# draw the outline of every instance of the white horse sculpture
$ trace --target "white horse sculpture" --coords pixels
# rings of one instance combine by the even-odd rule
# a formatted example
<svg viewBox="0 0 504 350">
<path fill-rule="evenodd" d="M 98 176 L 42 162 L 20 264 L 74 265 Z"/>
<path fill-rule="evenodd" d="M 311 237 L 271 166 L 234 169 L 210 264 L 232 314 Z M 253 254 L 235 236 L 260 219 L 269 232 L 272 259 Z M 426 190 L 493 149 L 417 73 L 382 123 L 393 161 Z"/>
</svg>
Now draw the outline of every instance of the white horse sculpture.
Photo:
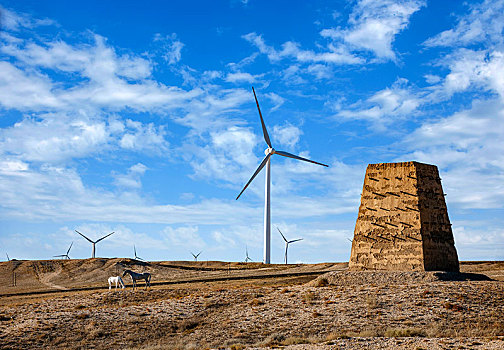
<svg viewBox="0 0 504 350">
<path fill-rule="evenodd" d="M 117 290 L 118 284 L 122 287 L 123 290 L 125 287 L 125 285 L 121 277 L 119 276 L 113 276 L 108 278 L 109 290 L 110 290 L 113 283 L 115 283 L 115 287 Z"/>
<path fill-rule="evenodd" d="M 133 283 L 133 291 L 135 288 L 137 279 L 138 280 L 145 280 L 145 288 L 147 291 L 147 287 L 150 287 L 151 274 L 146 272 L 142 273 L 137 273 L 133 271 L 129 270 L 125 270 L 123 274 L 123 278 L 127 273 L 131 276 Z"/>
</svg>

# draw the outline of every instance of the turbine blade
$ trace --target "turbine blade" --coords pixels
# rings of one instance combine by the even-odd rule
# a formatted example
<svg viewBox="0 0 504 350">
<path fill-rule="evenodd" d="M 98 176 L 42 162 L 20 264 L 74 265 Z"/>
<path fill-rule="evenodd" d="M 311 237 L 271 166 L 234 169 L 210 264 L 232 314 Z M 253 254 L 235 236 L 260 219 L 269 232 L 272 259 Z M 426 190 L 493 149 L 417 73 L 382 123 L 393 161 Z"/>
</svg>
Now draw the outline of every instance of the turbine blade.
<svg viewBox="0 0 504 350">
<path fill-rule="evenodd" d="M 201 251 L 195 256 L 197 257 L 203 252 Z"/>
<path fill-rule="evenodd" d="M 285 237 L 278 227 L 277 228 L 277 229 L 286 243 L 288 243 L 287 239 Z"/>
<path fill-rule="evenodd" d="M 71 248 L 73 244 L 73 242 L 72 242 L 68 250 L 67 251 L 66 255 L 68 255 Z"/>
<path fill-rule="evenodd" d="M 55 257 L 63 257 L 67 255 L 55 255 L 57 256 L 52 256 Z"/>
<path fill-rule="evenodd" d="M 103 237 L 97 240 L 95 243 L 97 243 L 102 240 L 115 233 L 116 232 L 112 232 Z"/>
<path fill-rule="evenodd" d="M 264 167 L 271 155 L 271 153 L 269 153 L 263 160 L 260 164 L 259 166 L 248 182 L 246 184 L 240 193 L 236 198 L 237 201 L 238 199 L 248 186 L 261 170 Z"/>
<path fill-rule="evenodd" d="M 301 239 L 297 239 L 289 241 L 288 243 L 292 243 L 303 240 L 302 237 Z"/>
<path fill-rule="evenodd" d="M 316 164 L 327 167 L 329 167 L 328 165 L 314 161 L 295 155 L 288 153 L 289 152 L 279 151 L 275 150 L 275 154 L 278 154 L 287 157 L 295 159 L 313 163 Z"/>
<path fill-rule="evenodd" d="M 254 88 L 252 87 L 256 103 L 260 117 L 262 127 L 264 138 L 267 144 L 271 149 L 272 147 L 271 143 L 265 124 L 262 115 L 259 105 Z"/>
<path fill-rule="evenodd" d="M 136 248 L 134 244 L 134 251 L 135 259 L 137 257 Z"/>
<path fill-rule="evenodd" d="M 74 231 L 77 232 L 79 234 L 91 243 L 96 243 L 94 242 L 83 234 L 76 230 Z"/>
</svg>

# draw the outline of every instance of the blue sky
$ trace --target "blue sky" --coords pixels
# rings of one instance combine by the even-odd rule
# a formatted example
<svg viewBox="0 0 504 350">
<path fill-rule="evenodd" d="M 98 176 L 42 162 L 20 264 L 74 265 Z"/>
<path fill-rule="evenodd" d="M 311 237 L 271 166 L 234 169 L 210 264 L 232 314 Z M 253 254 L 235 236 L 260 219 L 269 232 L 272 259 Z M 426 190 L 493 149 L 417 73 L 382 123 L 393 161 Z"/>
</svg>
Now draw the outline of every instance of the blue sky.
<svg viewBox="0 0 504 350">
<path fill-rule="evenodd" d="M 211 2 L 171 1 L 84 1 L 0 1 L 0 252 L 16 259 L 46 259 L 64 253 L 73 240 L 72 258 L 90 257 L 92 246 L 74 232 L 75 228 L 95 239 L 114 230 L 113 235 L 97 245 L 97 257 L 132 256 L 134 243 L 140 257 L 153 260 L 190 260 L 190 251 L 202 251 L 201 260 L 244 260 L 246 245 L 252 259 L 262 261 L 264 178 L 260 174 L 237 202 L 235 198 L 261 161 L 265 148 L 251 87 L 255 87 L 274 147 L 331 165 L 327 168 L 274 156 L 272 163 L 272 222 L 290 239 L 304 237 L 289 249 L 290 262 L 344 261 L 348 260 L 365 169 L 369 163 L 417 160 L 439 166 L 460 260 L 504 260 L 504 0 L 471 1 L 369 0 L 351 1 L 246 1 Z M 283 245 L 279 234 L 272 230 L 272 262 L 282 262 Z"/>
</svg>

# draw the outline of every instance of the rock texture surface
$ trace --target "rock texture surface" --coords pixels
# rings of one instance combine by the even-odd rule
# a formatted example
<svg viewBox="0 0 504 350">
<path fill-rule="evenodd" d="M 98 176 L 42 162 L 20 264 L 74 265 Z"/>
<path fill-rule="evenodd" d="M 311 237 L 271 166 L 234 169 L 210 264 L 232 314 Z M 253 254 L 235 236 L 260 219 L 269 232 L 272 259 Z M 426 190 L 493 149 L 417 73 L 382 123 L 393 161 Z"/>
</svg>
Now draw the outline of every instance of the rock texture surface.
<svg viewBox="0 0 504 350">
<path fill-rule="evenodd" d="M 399 163 L 369 164 L 365 176 L 358 217 L 356 223 L 349 266 L 350 270 L 388 270 L 411 271 L 459 271 L 459 263 L 438 170 L 436 166 L 415 162 L 403 162 Z"/>
</svg>

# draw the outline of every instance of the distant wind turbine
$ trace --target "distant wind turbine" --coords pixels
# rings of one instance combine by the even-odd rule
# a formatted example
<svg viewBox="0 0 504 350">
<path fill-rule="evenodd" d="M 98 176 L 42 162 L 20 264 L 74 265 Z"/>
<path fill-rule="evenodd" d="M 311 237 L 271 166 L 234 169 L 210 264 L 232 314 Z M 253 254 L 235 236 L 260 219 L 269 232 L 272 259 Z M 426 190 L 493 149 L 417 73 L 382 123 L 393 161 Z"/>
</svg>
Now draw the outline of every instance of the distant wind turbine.
<svg viewBox="0 0 504 350">
<path fill-rule="evenodd" d="M 66 253 L 67 254 L 57 255 L 52 257 L 61 257 L 66 259 L 70 259 L 69 255 L 68 255 L 71 248 L 73 244 L 73 242 L 72 242 Z"/>
<path fill-rule="evenodd" d="M 144 261 L 145 260 L 137 256 L 136 248 L 134 244 L 134 250 L 135 260 L 140 260 Z"/>
<path fill-rule="evenodd" d="M 252 261 L 252 260 L 249 256 L 248 252 L 248 248 L 246 245 L 246 257 L 244 262 L 247 263 L 248 261 Z"/>
<path fill-rule="evenodd" d="M 266 265 L 270 263 L 271 230 L 270 211 L 270 189 L 271 185 L 270 166 L 270 157 L 275 154 L 290 158 L 308 162 L 328 167 L 328 165 L 310 160 L 287 152 L 275 150 L 272 146 L 261 112 L 254 88 L 252 87 L 260 118 L 264 139 L 268 147 L 265 151 L 265 157 L 256 170 L 250 179 L 236 198 L 236 201 L 245 190 L 260 171 L 266 166 L 265 197 L 264 222 L 264 254 L 263 261 Z"/>
<path fill-rule="evenodd" d="M 277 229 L 281 235 L 285 242 L 285 264 L 289 263 L 287 261 L 288 246 L 291 242 L 292 243 L 303 240 L 302 238 L 289 241 L 288 241 L 278 227 L 277 228 Z"/>
<path fill-rule="evenodd" d="M 93 241 L 80 232 L 76 230 L 75 231 L 91 243 L 92 243 L 92 258 L 95 258 L 95 247 L 96 243 L 97 243 L 111 235 L 116 232 L 112 232 L 101 238 L 95 241 Z"/>
<path fill-rule="evenodd" d="M 8 261 L 10 261 L 10 259 L 7 253 L 6 252 L 7 260 Z"/>
<path fill-rule="evenodd" d="M 194 261 L 197 261 L 198 257 L 202 252 L 201 250 L 199 253 L 195 255 L 195 254 L 191 252 L 191 254 L 194 258 Z"/>
</svg>

